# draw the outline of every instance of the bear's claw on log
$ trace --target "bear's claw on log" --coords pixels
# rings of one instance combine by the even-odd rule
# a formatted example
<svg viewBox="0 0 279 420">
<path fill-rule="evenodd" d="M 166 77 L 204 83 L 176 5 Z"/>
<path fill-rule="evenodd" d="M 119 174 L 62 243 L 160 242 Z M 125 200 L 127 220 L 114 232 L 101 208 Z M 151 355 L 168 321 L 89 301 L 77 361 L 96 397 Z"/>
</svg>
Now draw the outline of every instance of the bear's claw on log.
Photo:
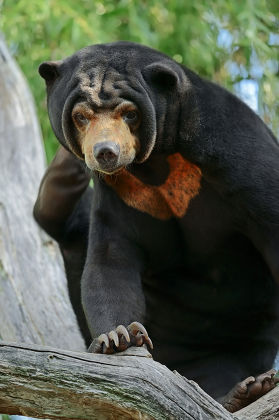
<svg viewBox="0 0 279 420">
<path fill-rule="evenodd" d="M 138 322 L 132 322 L 129 326 L 125 327 L 122 325 L 117 326 L 115 330 L 113 330 L 108 333 L 103 333 L 93 340 L 88 350 L 90 352 L 96 353 L 111 354 L 122 351 L 126 350 L 129 346 L 141 346 L 145 343 L 151 349 L 153 349 L 153 345 L 144 326 Z"/>
</svg>

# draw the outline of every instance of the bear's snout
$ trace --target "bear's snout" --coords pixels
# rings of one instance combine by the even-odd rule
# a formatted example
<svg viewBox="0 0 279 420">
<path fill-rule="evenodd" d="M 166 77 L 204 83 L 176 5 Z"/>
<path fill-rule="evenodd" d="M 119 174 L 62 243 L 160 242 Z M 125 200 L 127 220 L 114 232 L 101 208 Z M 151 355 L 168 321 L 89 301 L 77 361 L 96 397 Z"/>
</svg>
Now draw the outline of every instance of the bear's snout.
<svg viewBox="0 0 279 420">
<path fill-rule="evenodd" d="M 94 157 L 100 166 L 100 168 L 108 170 L 113 170 L 117 164 L 119 155 L 120 153 L 120 145 L 112 141 L 103 141 L 105 142 L 100 142 L 96 143 L 93 147 L 93 153 Z"/>
</svg>

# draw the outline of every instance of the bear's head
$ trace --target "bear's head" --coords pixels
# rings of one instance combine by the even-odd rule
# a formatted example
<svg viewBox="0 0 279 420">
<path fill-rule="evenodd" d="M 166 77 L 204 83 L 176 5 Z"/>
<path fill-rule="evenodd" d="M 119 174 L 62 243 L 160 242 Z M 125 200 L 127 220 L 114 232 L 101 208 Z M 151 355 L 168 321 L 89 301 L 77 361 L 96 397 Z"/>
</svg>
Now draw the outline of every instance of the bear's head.
<svg viewBox="0 0 279 420">
<path fill-rule="evenodd" d="M 61 144 L 85 162 L 90 170 L 111 174 L 133 163 L 141 163 L 148 159 L 152 152 L 171 153 L 178 135 L 181 116 L 181 103 L 191 98 L 192 86 L 182 67 L 166 56 L 150 48 L 127 42 L 116 42 L 116 43 L 88 46 L 62 61 L 41 63 L 39 73 L 46 80 L 48 101 L 48 111 L 53 130 Z"/>
</svg>

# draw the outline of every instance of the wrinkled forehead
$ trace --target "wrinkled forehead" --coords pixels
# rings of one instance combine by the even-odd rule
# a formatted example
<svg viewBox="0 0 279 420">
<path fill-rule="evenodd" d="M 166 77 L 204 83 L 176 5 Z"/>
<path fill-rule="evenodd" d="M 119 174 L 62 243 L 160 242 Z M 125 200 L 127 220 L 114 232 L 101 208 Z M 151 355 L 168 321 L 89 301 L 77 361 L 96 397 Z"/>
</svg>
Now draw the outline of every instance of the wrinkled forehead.
<svg viewBox="0 0 279 420">
<path fill-rule="evenodd" d="M 162 58 L 160 54 L 143 46 L 121 42 L 114 44 L 97 45 L 86 47 L 79 51 L 73 56 L 65 60 L 65 64 L 67 68 L 75 69 L 75 78 L 79 85 L 79 87 L 88 100 L 92 101 L 97 106 L 105 106 L 116 105 L 123 99 L 131 99 L 137 97 L 142 91 L 142 75 L 141 70 L 156 59 Z M 130 98 L 124 96 L 128 94 Z"/>
<path fill-rule="evenodd" d="M 125 99 L 121 97 L 121 93 L 128 89 L 129 82 L 118 70 L 109 65 L 101 64 L 90 68 L 81 67 L 78 71 L 76 76 L 79 81 L 79 86 L 81 91 L 89 102 L 97 107 L 116 106 Z"/>
</svg>

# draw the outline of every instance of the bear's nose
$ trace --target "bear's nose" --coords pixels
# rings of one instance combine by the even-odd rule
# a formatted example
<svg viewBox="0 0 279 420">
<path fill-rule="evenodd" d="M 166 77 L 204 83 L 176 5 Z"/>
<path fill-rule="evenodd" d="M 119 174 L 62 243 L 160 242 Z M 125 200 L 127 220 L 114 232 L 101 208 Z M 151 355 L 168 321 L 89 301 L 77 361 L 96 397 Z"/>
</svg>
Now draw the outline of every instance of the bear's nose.
<svg viewBox="0 0 279 420">
<path fill-rule="evenodd" d="M 112 141 L 106 141 L 104 142 L 96 143 L 93 148 L 93 153 L 95 158 L 98 162 L 100 165 L 104 165 L 108 164 L 110 165 L 116 163 L 117 160 L 120 152 L 120 148 L 118 144 Z"/>
</svg>

